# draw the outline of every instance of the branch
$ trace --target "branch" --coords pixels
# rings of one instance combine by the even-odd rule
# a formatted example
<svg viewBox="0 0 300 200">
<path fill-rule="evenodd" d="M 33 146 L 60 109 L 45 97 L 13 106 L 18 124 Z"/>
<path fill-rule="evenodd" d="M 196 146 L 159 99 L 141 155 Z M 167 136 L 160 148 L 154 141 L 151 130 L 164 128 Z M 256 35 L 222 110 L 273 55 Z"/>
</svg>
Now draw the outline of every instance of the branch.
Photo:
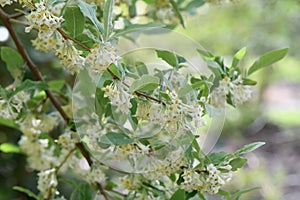
<svg viewBox="0 0 300 200">
<path fill-rule="evenodd" d="M 84 156 L 88 163 L 90 167 L 93 165 L 93 160 L 91 158 L 89 153 L 86 149 L 82 143 L 77 143 L 76 146 L 81 152 L 83 156 Z M 97 182 L 96 185 L 101 194 L 103 195 L 105 199 L 108 199 L 108 197 L 106 193 L 100 183 Z"/>
<path fill-rule="evenodd" d="M 9 20 L 10 20 L 10 16 L 3 11 L 1 7 L 0 9 L 0 19 L 1 19 L 8 30 L 19 52 L 25 61 L 26 61 L 29 68 L 32 72 L 37 80 L 40 81 L 44 81 L 42 76 L 40 72 L 36 66 L 28 55 L 22 43 L 16 34 L 12 27 Z M 70 121 L 70 119 L 69 118 L 62 108 L 60 104 L 56 99 L 53 93 L 49 90 L 45 90 L 46 94 L 54 106 L 66 122 L 68 125 Z M 92 161 L 89 154 L 85 148 L 84 147 L 82 143 L 75 144 L 80 150 L 83 155 L 87 160 L 87 161 L 91 167 L 92 165 Z M 106 193 L 103 189 L 101 185 L 102 184 L 96 183 L 97 187 L 100 192 L 105 198 L 105 199 L 109 199 Z"/>
<path fill-rule="evenodd" d="M 61 34 L 64 39 L 73 41 L 73 42 L 82 47 L 88 51 L 92 50 L 84 44 L 72 37 L 67 34 L 61 29 L 58 28 L 57 31 Z M 160 100 L 150 96 L 138 91 L 133 92 L 138 96 L 140 97 L 144 97 L 145 98 L 156 102 L 164 105 L 166 104 L 164 102 Z M 114 72 L 109 69 L 111 68 L 107 68 L 107 70 L 114 80 L 119 80 L 120 82 L 120 79 Z M 123 82 L 122 82 L 125 86 L 129 87 L 129 85 Z"/>
<path fill-rule="evenodd" d="M 8 30 L 18 50 L 22 57 L 27 63 L 28 66 L 38 81 L 44 81 L 42 76 L 40 72 L 36 66 L 28 55 L 22 43 L 18 37 L 13 29 L 11 24 L 10 24 L 9 20 L 10 15 L 6 14 L 0 7 L 0 19 L 1 19 Z M 49 90 L 45 90 L 46 94 L 54 106 L 66 122 L 69 123 L 70 119 L 69 118 L 60 105 L 60 104 L 56 99 L 54 96 L 54 94 Z"/>
</svg>

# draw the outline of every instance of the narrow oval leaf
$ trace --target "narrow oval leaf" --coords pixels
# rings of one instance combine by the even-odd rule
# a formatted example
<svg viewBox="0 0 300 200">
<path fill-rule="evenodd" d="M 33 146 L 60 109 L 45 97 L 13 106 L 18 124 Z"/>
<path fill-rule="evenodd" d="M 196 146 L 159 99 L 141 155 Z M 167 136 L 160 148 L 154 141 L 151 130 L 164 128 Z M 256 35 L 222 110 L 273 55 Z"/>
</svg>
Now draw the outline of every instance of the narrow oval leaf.
<svg viewBox="0 0 300 200">
<path fill-rule="evenodd" d="M 235 54 L 233 58 L 232 65 L 231 67 L 235 68 L 239 62 L 244 56 L 245 55 L 247 50 L 245 46 L 244 48 L 241 49 Z"/>
<path fill-rule="evenodd" d="M 96 13 L 97 7 L 94 5 L 92 5 L 88 4 L 81 0 L 78 0 L 78 5 L 82 13 L 92 21 L 92 22 L 97 28 L 100 32 L 101 33 L 105 32 L 104 31 L 103 25 L 100 23 L 97 17 Z"/>
<path fill-rule="evenodd" d="M 82 13 L 79 7 L 75 6 L 67 6 L 64 13 L 63 17 L 65 20 L 63 27 L 69 32 L 72 37 L 74 37 L 74 38 L 82 33 L 84 29 L 85 21 L 84 15 Z"/>
<path fill-rule="evenodd" d="M 9 71 L 13 78 L 16 78 L 22 74 L 22 69 L 21 69 L 24 63 L 22 56 L 15 50 L 10 47 L 1 47 L 1 59 L 5 62 L 7 66 L 7 70 Z"/>
<path fill-rule="evenodd" d="M 248 74 L 249 75 L 258 70 L 262 68 L 270 65 L 284 58 L 287 53 L 288 49 L 289 48 L 286 48 L 282 49 L 271 51 L 263 55 L 257 60 L 254 63 L 249 69 Z"/>
<path fill-rule="evenodd" d="M 25 188 L 18 186 L 14 186 L 13 189 L 14 190 L 27 194 L 28 196 L 34 198 L 34 199 L 39 200 L 40 198 L 35 194 L 29 190 Z"/>
<path fill-rule="evenodd" d="M 170 65 L 173 67 L 174 67 L 178 65 L 178 61 L 176 55 L 173 53 L 169 51 L 160 50 L 156 50 L 157 54 L 157 56 L 165 61 Z"/>
<path fill-rule="evenodd" d="M 238 158 L 237 158 L 229 162 L 231 163 L 229 163 L 232 167 L 232 169 L 230 170 L 235 171 L 241 168 L 246 164 L 247 160 L 248 159 L 240 157 Z"/>
<path fill-rule="evenodd" d="M 183 18 L 178 7 L 176 2 L 174 0 L 170 0 L 171 6 L 172 4 L 173 9 L 179 20 L 181 25 L 185 28 L 185 26 Z"/>
<path fill-rule="evenodd" d="M 19 147 L 13 144 L 9 143 L 4 143 L 0 145 L 0 151 L 7 153 L 21 153 L 21 151 Z"/>
<path fill-rule="evenodd" d="M 253 143 L 246 145 L 242 148 L 238 150 L 233 154 L 237 156 L 253 151 L 258 148 L 264 145 L 266 143 L 264 142 L 257 142 Z"/>
<path fill-rule="evenodd" d="M 141 91 L 148 91 L 156 89 L 159 85 L 160 80 L 159 79 L 159 78 L 154 76 L 148 75 L 143 75 L 141 78 L 133 82 L 129 89 L 130 92 Z"/>
<path fill-rule="evenodd" d="M 256 81 L 249 79 L 245 78 L 241 79 L 243 80 L 243 85 L 255 85 L 258 83 Z"/>
<path fill-rule="evenodd" d="M 112 25 L 113 10 L 114 4 L 114 0 L 106 0 L 106 1 L 104 5 L 104 12 L 103 16 L 104 22 L 104 39 L 108 38 L 110 34 L 112 31 L 113 23 Z"/>
<path fill-rule="evenodd" d="M 129 136 L 123 133 L 110 132 L 105 135 L 112 144 L 115 145 L 119 146 L 120 145 L 124 145 L 133 143 L 134 140 L 129 137 Z"/>
<path fill-rule="evenodd" d="M 172 196 L 170 199 L 171 200 L 181 200 L 185 199 L 185 191 L 182 189 L 178 189 Z"/>
</svg>

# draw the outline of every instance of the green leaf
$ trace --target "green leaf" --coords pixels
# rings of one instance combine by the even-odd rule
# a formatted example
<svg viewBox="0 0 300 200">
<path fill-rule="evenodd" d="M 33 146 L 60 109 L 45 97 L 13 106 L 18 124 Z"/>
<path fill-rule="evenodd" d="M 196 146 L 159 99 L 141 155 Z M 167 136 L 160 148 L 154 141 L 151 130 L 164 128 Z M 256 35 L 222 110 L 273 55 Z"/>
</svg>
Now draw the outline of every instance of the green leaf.
<svg viewBox="0 0 300 200">
<path fill-rule="evenodd" d="M 246 164 L 247 160 L 248 159 L 240 157 L 238 158 L 237 158 L 229 162 L 231 163 L 229 163 L 232 167 L 232 169 L 230 170 L 234 171 L 238 170 L 244 166 Z"/>
<path fill-rule="evenodd" d="M 137 73 L 138 71 L 139 76 L 143 76 L 144 75 L 149 74 L 147 67 L 143 62 L 138 62 L 134 65 L 136 65 Z"/>
<path fill-rule="evenodd" d="M 247 50 L 245 46 L 244 48 L 241 49 L 234 55 L 231 67 L 235 68 L 239 62 L 244 56 L 245 55 Z"/>
<path fill-rule="evenodd" d="M 78 5 L 82 13 L 91 20 L 94 25 L 96 26 L 100 33 L 103 33 L 104 31 L 103 25 L 100 23 L 98 19 L 96 14 L 97 6 L 88 4 L 81 0 L 78 0 Z"/>
<path fill-rule="evenodd" d="M 212 60 L 216 57 L 210 52 L 205 50 L 197 49 L 197 51 L 201 57 L 202 58 L 207 61 L 208 60 Z"/>
<path fill-rule="evenodd" d="M 193 89 L 191 85 L 187 84 L 186 85 L 180 88 L 178 92 L 178 97 L 181 98 L 185 98 L 185 97 L 189 92 L 193 91 Z"/>
<path fill-rule="evenodd" d="M 172 4 L 173 9 L 179 20 L 181 25 L 183 26 L 181 27 L 185 27 L 184 21 L 182 16 L 179 10 L 178 6 L 174 0 L 170 0 L 171 6 Z"/>
<path fill-rule="evenodd" d="M 15 50 L 10 47 L 1 47 L 1 59 L 6 63 L 8 71 L 9 71 L 13 78 L 16 78 L 22 74 L 22 67 L 24 63 L 24 62 L 21 55 Z"/>
<path fill-rule="evenodd" d="M 92 199 L 92 192 L 89 185 L 87 184 L 80 184 L 72 193 L 70 199 L 72 200 L 79 199 L 77 200 L 86 199 Z"/>
<path fill-rule="evenodd" d="M 159 86 L 159 82 L 160 82 L 159 78 L 154 76 L 148 75 L 144 75 L 140 78 L 142 79 L 135 80 L 132 84 L 129 89 L 130 92 L 141 91 L 150 91 L 155 89 Z"/>
<path fill-rule="evenodd" d="M 18 186 L 14 186 L 13 189 L 14 190 L 27 194 L 28 196 L 33 198 L 37 200 L 39 200 L 38 196 L 29 190 L 25 188 Z"/>
<path fill-rule="evenodd" d="M 208 154 L 208 158 L 209 158 L 211 163 L 215 164 L 219 164 L 220 162 L 224 161 L 227 156 L 228 155 L 229 155 L 228 153 L 224 152 L 215 152 L 217 153 L 213 153 L 209 155 Z"/>
<path fill-rule="evenodd" d="M 84 29 L 85 23 L 85 18 L 83 14 L 78 6 L 68 6 L 65 8 L 65 12 L 63 16 L 63 17 L 65 20 L 64 24 L 63 25 L 64 29 L 68 31 L 70 34 L 70 36 L 74 37 L 74 38 L 82 33 Z"/>
<path fill-rule="evenodd" d="M 285 48 L 283 49 L 282 49 L 271 51 L 263 55 L 258 59 L 255 61 L 253 65 L 249 68 L 248 75 L 249 75 L 258 70 L 262 68 L 270 65 L 284 58 L 287 53 L 288 49 L 289 48 Z"/>
<path fill-rule="evenodd" d="M 233 154 L 237 156 L 253 151 L 258 148 L 264 145 L 266 143 L 264 142 L 257 142 L 253 143 L 246 145 L 242 148 L 238 150 Z"/>
<path fill-rule="evenodd" d="M 0 117 L 0 125 L 2 125 L 13 128 L 16 128 L 16 126 L 14 122 L 14 120 L 6 119 Z"/>
<path fill-rule="evenodd" d="M 116 31 L 118 32 L 114 35 L 116 36 L 120 36 L 125 35 L 131 32 L 137 32 L 138 30 L 142 30 L 147 29 L 151 30 L 151 28 L 162 28 L 166 26 L 163 24 L 155 23 L 151 22 L 146 24 L 133 24 L 129 21 L 126 21 L 125 19 L 124 24 L 125 22 L 125 28 L 122 30 Z"/>
<path fill-rule="evenodd" d="M 106 0 L 104 6 L 104 12 L 103 16 L 104 22 L 104 39 L 107 39 L 112 31 L 113 26 L 112 21 L 113 14 L 114 0 Z"/>
<path fill-rule="evenodd" d="M 198 196 L 200 200 L 207 200 L 205 196 L 199 191 L 198 192 Z"/>
<path fill-rule="evenodd" d="M 241 79 L 243 80 L 243 85 L 255 85 L 258 83 L 256 81 L 249 79 L 245 78 Z"/>
<path fill-rule="evenodd" d="M 231 195 L 230 193 L 224 190 L 220 189 L 219 188 L 218 195 L 223 196 L 227 199 L 225 200 L 232 200 Z"/>
<path fill-rule="evenodd" d="M 59 93 L 60 93 L 65 84 L 65 80 L 52 80 L 54 81 L 49 81 L 48 84 L 49 88 L 52 92 Z"/>
<path fill-rule="evenodd" d="M 157 54 L 157 56 L 165 61 L 170 65 L 173 67 L 174 67 L 178 65 L 178 61 L 176 55 L 173 53 L 169 51 L 160 50 L 156 50 Z"/>
<path fill-rule="evenodd" d="M 171 200 L 181 200 L 185 199 L 185 191 L 182 189 L 178 189 L 172 196 L 170 199 Z"/>
<path fill-rule="evenodd" d="M 9 143 L 4 143 L 0 145 L 0 151 L 7 153 L 21 153 L 21 151 L 19 147 L 13 144 Z"/>
<path fill-rule="evenodd" d="M 105 135 L 112 144 L 119 146 L 119 145 L 123 145 L 130 144 L 134 142 L 134 140 L 132 139 L 127 135 L 123 133 L 110 132 Z"/>
<path fill-rule="evenodd" d="M 190 2 L 189 2 L 185 8 L 186 11 L 193 15 L 193 14 L 197 14 L 197 10 L 196 9 L 201 6 L 205 4 L 205 1 L 201 0 L 194 0 Z"/>
<path fill-rule="evenodd" d="M 34 81 L 27 79 L 25 81 L 21 83 L 22 84 L 18 86 L 12 94 L 13 95 L 19 92 L 20 91 L 24 90 L 27 91 L 35 89 L 38 90 L 44 90 L 48 89 L 49 86 L 45 83 L 38 81 Z"/>
<path fill-rule="evenodd" d="M 239 200 L 240 196 L 243 194 L 248 193 L 255 190 L 262 189 L 259 187 L 254 187 L 252 188 L 240 190 L 238 190 L 232 193 L 232 198 L 236 198 L 234 199 Z"/>
</svg>

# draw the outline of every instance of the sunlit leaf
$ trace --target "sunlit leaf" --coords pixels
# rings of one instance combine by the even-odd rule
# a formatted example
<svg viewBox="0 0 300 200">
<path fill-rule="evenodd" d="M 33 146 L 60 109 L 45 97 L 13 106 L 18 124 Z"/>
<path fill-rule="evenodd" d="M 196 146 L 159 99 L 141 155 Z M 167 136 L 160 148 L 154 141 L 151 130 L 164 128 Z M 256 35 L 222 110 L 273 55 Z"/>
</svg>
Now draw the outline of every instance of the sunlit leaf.
<svg viewBox="0 0 300 200">
<path fill-rule="evenodd" d="M 174 67 L 178 65 L 178 61 L 176 55 L 173 53 L 169 51 L 160 50 L 156 50 L 157 54 L 157 56 L 165 61 L 170 65 Z"/>
<path fill-rule="evenodd" d="M 31 191 L 25 188 L 18 186 L 14 186 L 13 189 L 14 190 L 24 193 L 30 197 L 35 198 L 33 199 L 39 200 L 40 198 L 35 194 Z"/>
<path fill-rule="evenodd" d="M 181 200 L 185 199 L 185 191 L 182 189 L 178 189 L 172 196 L 170 199 L 171 200 Z"/>
<path fill-rule="evenodd" d="M 13 144 L 9 143 L 4 143 L 0 145 L 0 151 L 7 153 L 21 153 L 21 151 L 19 147 Z"/>
<path fill-rule="evenodd" d="M 284 58 L 288 51 L 288 48 L 283 48 L 285 49 L 282 49 L 271 51 L 263 55 L 258 59 L 255 62 L 249 69 L 248 71 L 248 75 L 249 75 L 260 69 L 270 65 Z"/>
<path fill-rule="evenodd" d="M 245 46 L 244 48 L 241 49 L 234 55 L 231 67 L 235 68 L 239 62 L 244 56 L 245 55 L 247 50 Z"/>
<path fill-rule="evenodd" d="M 238 150 L 233 154 L 237 156 L 253 151 L 258 148 L 264 145 L 266 143 L 264 142 L 257 142 L 253 143 L 246 145 L 242 148 Z"/>
<path fill-rule="evenodd" d="M 158 77 L 153 76 L 149 75 L 144 75 L 141 77 L 142 78 L 137 80 L 132 83 L 129 89 L 129 91 L 133 92 L 136 91 L 150 91 L 156 89 L 158 86 L 160 81 Z"/>
</svg>

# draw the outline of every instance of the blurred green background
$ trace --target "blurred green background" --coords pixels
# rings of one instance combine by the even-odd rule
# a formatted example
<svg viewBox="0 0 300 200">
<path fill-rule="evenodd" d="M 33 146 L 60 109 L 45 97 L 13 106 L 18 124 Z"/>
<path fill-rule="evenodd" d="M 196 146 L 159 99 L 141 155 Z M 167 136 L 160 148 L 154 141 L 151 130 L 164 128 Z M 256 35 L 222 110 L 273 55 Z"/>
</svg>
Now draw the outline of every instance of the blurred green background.
<svg viewBox="0 0 300 200">
<path fill-rule="evenodd" d="M 233 151 L 245 144 L 256 141 L 265 141 L 267 145 L 245 156 L 250 160 L 246 167 L 235 174 L 233 181 L 227 188 L 232 191 L 238 188 L 249 188 L 259 186 L 260 188 L 242 197 L 241 200 L 300 200 L 300 52 L 300 0 L 241 0 L 240 3 L 224 5 L 204 6 L 199 9 L 199 14 L 187 19 L 187 25 L 185 29 L 178 27 L 176 30 L 192 38 L 198 42 L 206 49 L 218 55 L 232 55 L 239 49 L 246 46 L 248 51 L 242 65 L 249 66 L 260 55 L 268 51 L 279 48 L 290 47 L 289 53 L 286 58 L 278 63 L 253 75 L 253 79 L 259 82 L 254 91 L 253 100 L 237 109 L 228 109 L 226 123 L 221 136 L 214 150 L 220 150 Z M 36 178 L 34 172 L 30 172 L 24 167 L 25 156 L 7 154 L 0 152 L 0 199 L 28 199 L 12 191 L 11 186 L 20 185 L 36 191 Z M 53 55 L 42 55 L 27 45 L 32 57 L 39 65 L 44 74 L 48 74 L 48 79 L 63 74 L 61 68 L 49 69 L 49 63 Z M 0 143 L 7 142 L 17 143 L 21 134 L 6 126 L 0 126 Z M 5 86 L 12 81 L 0 60 L 0 83 Z M 29 43 L 28 37 L 24 42 Z M 21 26 L 20 32 L 24 31 Z"/>
</svg>

